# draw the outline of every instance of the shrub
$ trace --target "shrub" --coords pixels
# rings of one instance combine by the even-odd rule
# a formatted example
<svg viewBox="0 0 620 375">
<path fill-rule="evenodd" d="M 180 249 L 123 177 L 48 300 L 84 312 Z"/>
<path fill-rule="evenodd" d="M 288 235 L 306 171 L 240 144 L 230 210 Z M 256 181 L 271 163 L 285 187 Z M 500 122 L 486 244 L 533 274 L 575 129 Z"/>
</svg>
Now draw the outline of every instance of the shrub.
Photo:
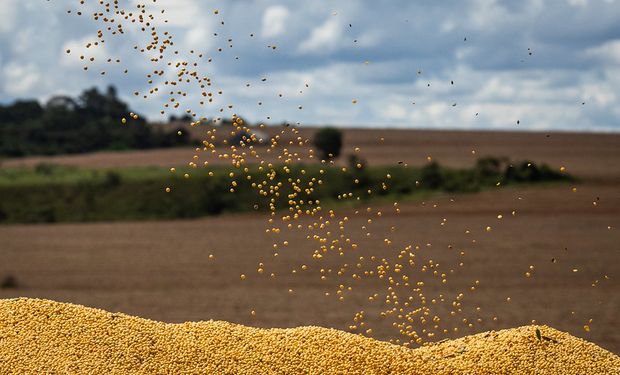
<svg viewBox="0 0 620 375">
<path fill-rule="evenodd" d="M 476 171 L 466 170 L 444 170 L 442 189 L 448 192 L 475 192 L 480 190 L 482 184 L 484 183 Z"/>
<path fill-rule="evenodd" d="M 105 174 L 103 185 L 106 188 L 113 188 L 117 187 L 122 184 L 121 183 L 121 176 L 118 172 L 112 171 L 107 171 Z"/>
<path fill-rule="evenodd" d="M 16 277 L 12 275 L 8 275 L 4 277 L 0 283 L 0 289 L 9 289 L 16 288 L 18 287 L 18 283 Z"/>
<path fill-rule="evenodd" d="M 480 176 L 485 177 L 493 177 L 497 176 L 501 173 L 502 161 L 500 158 L 492 157 L 486 156 L 488 157 L 479 158 L 476 163 L 475 167 L 477 172 Z"/>
<path fill-rule="evenodd" d="M 508 165 L 504 173 L 505 182 L 534 182 L 540 180 L 540 174 L 538 168 L 534 162 L 524 161 L 517 164 Z"/>
<path fill-rule="evenodd" d="M 187 179 L 181 177 L 185 170 L 178 170 L 174 176 L 165 168 L 137 168 L 102 171 L 59 166 L 54 166 L 51 172 L 40 173 L 32 169 L 0 169 L 0 223 L 34 223 L 79 221 L 123 220 L 188 218 L 230 212 L 289 208 L 289 199 L 304 199 L 299 209 L 311 208 L 307 201 L 319 200 L 327 205 L 344 197 L 359 197 L 361 201 L 391 194 L 398 195 L 435 191 L 455 192 L 472 192 L 495 186 L 499 180 L 505 183 L 536 183 L 542 181 L 571 180 L 570 176 L 555 171 L 544 165 L 537 167 L 531 162 L 516 163 L 503 173 L 483 178 L 477 169 L 452 169 L 433 163 L 420 168 L 368 166 L 358 157 L 349 157 L 350 168 L 345 172 L 338 166 L 306 165 L 287 165 L 288 172 L 276 172 L 269 184 L 280 185 L 279 196 L 257 196 L 250 182 L 265 178 L 264 172 L 253 166 L 249 171 L 252 180 L 238 179 L 234 194 L 230 193 L 229 167 L 214 167 L 215 175 L 211 177 L 204 171 L 191 171 L 193 178 Z M 287 181 L 299 180 L 298 186 L 304 186 L 314 178 L 324 182 L 312 190 L 298 192 Z M 164 192 L 165 187 L 173 188 L 169 193 Z M 288 198 L 297 192 L 296 198 Z"/>
<path fill-rule="evenodd" d="M 367 165 L 367 161 L 364 159 L 354 154 L 350 154 L 348 157 L 348 165 L 350 169 L 354 171 L 357 170 L 363 170 L 365 169 Z"/>
<path fill-rule="evenodd" d="M 47 176 L 53 175 L 55 167 L 53 164 L 45 163 L 38 163 L 34 168 L 36 173 L 39 174 Z"/>
<path fill-rule="evenodd" d="M 421 169 L 421 185 L 426 188 L 431 189 L 438 189 L 444 184 L 444 179 L 442 174 L 440 165 L 436 161 L 428 164 Z"/>
</svg>

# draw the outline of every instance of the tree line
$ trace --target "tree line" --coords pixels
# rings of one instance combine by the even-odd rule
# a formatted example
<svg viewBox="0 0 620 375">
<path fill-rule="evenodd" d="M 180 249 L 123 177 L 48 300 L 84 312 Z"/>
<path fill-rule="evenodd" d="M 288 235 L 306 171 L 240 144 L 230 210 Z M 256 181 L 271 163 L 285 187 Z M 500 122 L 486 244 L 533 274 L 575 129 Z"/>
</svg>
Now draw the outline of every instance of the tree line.
<svg viewBox="0 0 620 375">
<path fill-rule="evenodd" d="M 422 198 L 435 193 L 464 193 L 516 184 L 530 184 L 572 181 L 572 177 L 545 165 L 538 165 L 530 161 L 511 162 L 504 158 L 485 157 L 471 168 L 461 169 L 448 168 L 434 162 L 421 167 L 387 166 L 368 166 L 364 160 L 352 157 L 345 171 L 339 166 L 312 164 L 287 165 L 288 173 L 278 171 L 270 183 L 282 185 L 279 197 L 259 195 L 251 185 L 252 181 L 260 181 L 266 174 L 255 166 L 249 166 L 250 180 L 244 178 L 237 181 L 235 192 L 231 193 L 231 172 L 238 172 L 231 166 L 213 167 L 210 175 L 208 169 L 178 168 L 174 174 L 167 168 L 140 167 L 103 170 L 41 164 L 32 169 L 0 169 L 0 224 L 9 223 L 64 222 L 190 218 L 229 212 L 269 210 L 272 204 L 281 209 L 289 208 L 289 194 L 296 193 L 287 181 L 291 179 L 300 181 L 302 186 L 316 177 L 324 182 L 316 189 L 303 195 L 305 209 L 314 207 L 308 202 L 319 200 L 324 208 L 339 202 L 356 205 L 365 204 L 367 200 L 389 198 L 394 200 Z M 184 173 L 191 173 L 191 178 L 185 178 Z"/>
<path fill-rule="evenodd" d="M 84 90 L 76 99 L 66 96 L 54 96 L 44 105 L 35 100 L 19 100 L 7 105 L 0 105 L 0 156 L 14 157 L 36 155 L 47 155 L 81 153 L 102 150 L 142 149 L 177 146 L 191 143 L 189 137 L 185 132 L 177 133 L 178 129 L 168 131 L 150 126 L 140 116 L 129 116 L 132 112 L 127 104 L 118 98 L 116 89 L 110 85 L 104 93 L 95 88 Z"/>
</svg>

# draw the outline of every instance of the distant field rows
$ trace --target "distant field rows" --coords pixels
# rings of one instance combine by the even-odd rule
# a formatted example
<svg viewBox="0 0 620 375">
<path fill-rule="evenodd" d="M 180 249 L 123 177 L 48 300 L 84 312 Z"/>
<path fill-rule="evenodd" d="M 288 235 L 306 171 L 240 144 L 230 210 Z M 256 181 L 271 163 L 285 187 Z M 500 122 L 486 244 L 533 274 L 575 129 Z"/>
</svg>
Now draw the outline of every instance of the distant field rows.
<svg viewBox="0 0 620 375">
<path fill-rule="evenodd" d="M 355 129 L 346 129 L 344 137 L 343 162 L 356 146 L 361 148 L 360 154 L 372 165 L 391 165 L 401 162 L 417 166 L 426 164 L 429 156 L 443 165 L 454 167 L 469 167 L 481 156 L 506 156 L 512 159 L 528 159 L 556 166 L 565 166 L 570 174 L 588 178 L 620 180 L 620 134 L 562 133 L 489 132 L 434 131 L 375 129 L 369 130 Z M 7 159 L 2 162 L 2 166 L 10 167 L 21 166 L 32 166 L 42 162 L 95 167 L 99 168 L 129 166 L 177 166 L 184 165 L 193 160 L 194 149 L 190 146 L 181 148 L 119 152 L 101 152 L 79 155 L 44 157 L 31 157 L 20 159 Z M 212 164 L 226 164 L 230 162 L 205 154 L 200 154 L 200 162 L 207 160 Z M 286 145 L 291 152 L 297 152 L 301 155 L 307 155 L 307 148 Z M 311 139 L 314 129 L 310 128 L 301 128 L 300 136 Z M 264 153 L 266 161 L 273 162 L 278 160 L 274 156 Z M 284 128 L 267 128 L 268 133 L 275 134 Z M 194 130 L 194 137 L 199 137 L 201 130 Z M 282 139 L 286 141 L 291 139 L 290 133 Z"/>
</svg>

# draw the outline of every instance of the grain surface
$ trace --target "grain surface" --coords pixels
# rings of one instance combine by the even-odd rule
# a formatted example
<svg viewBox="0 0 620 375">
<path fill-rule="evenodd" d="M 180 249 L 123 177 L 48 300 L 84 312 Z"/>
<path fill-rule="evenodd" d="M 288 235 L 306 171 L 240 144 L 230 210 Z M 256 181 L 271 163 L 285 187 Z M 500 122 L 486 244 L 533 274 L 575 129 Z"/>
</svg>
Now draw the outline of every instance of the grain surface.
<svg viewBox="0 0 620 375">
<path fill-rule="evenodd" d="M 0 301 L 0 373 L 72 373 L 152 374 L 157 373 L 264 374 L 422 374 L 620 374 L 620 357 L 593 344 L 545 326 L 531 326 L 488 332 L 414 349 L 410 349 L 336 330 L 317 327 L 302 327 L 290 329 L 259 329 L 218 321 L 176 324 L 163 323 L 76 305 L 43 300 L 21 298 Z"/>
</svg>

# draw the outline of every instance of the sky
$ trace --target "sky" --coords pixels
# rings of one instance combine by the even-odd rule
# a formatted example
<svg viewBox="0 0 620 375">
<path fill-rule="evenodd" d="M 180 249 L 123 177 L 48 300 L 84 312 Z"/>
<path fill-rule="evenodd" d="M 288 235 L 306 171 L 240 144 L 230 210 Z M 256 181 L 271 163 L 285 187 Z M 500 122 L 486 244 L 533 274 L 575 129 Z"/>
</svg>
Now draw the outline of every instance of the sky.
<svg viewBox="0 0 620 375">
<path fill-rule="evenodd" d="M 458 0 L 448 1 L 380 0 L 156 0 L 144 0 L 147 7 L 160 13 L 164 9 L 168 23 L 159 20 L 158 28 L 172 32 L 180 58 L 196 57 L 188 51 L 204 54 L 200 69 L 223 93 L 213 105 L 202 108 L 199 115 L 211 118 L 236 113 L 255 123 L 298 122 L 305 125 L 450 129 L 620 131 L 620 0 Z M 155 122 L 167 118 L 171 111 L 162 116 L 159 111 L 166 98 L 163 94 L 146 100 L 132 93 L 149 89 L 146 75 L 155 68 L 147 57 L 132 48 L 145 38 L 138 30 L 130 30 L 120 38 L 110 38 L 101 49 L 86 51 L 97 59 L 87 72 L 77 56 L 87 42 L 94 40 L 99 26 L 87 16 L 75 16 L 78 0 L 0 0 L 0 102 L 7 103 L 19 98 L 36 98 L 44 102 L 56 94 L 75 96 L 88 87 L 115 85 L 120 96 L 142 115 Z M 119 0 L 122 6 L 132 10 L 143 1 Z M 200 90 L 189 91 L 187 100 L 198 101 Z M 95 10 L 98 1 L 86 0 L 86 10 Z M 107 57 L 123 61 L 113 66 L 104 62 Z"/>
</svg>

